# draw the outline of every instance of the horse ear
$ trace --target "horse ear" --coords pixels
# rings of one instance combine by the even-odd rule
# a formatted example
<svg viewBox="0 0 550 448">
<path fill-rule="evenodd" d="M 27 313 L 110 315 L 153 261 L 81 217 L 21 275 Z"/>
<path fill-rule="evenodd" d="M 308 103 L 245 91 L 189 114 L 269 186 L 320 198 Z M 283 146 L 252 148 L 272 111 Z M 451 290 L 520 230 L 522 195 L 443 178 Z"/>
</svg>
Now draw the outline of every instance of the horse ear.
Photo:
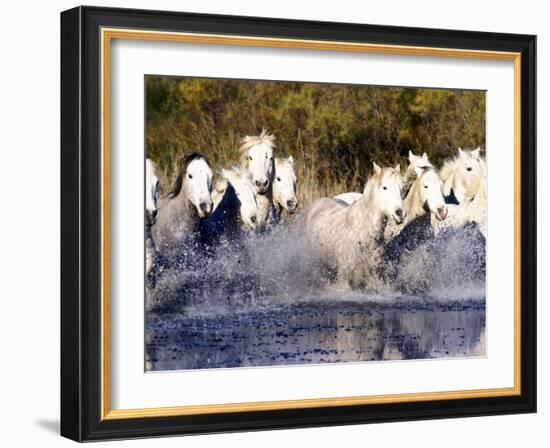
<svg viewBox="0 0 550 448">
<path fill-rule="evenodd" d="M 394 169 L 396 173 L 400 175 L 401 173 L 401 168 L 400 164 L 397 164 Z"/>
<path fill-rule="evenodd" d="M 428 156 L 426 152 L 425 151 L 422 155 L 422 158 L 426 159 L 427 160 L 428 160 Z"/>
<path fill-rule="evenodd" d="M 382 170 L 376 163 L 376 162 L 373 161 L 373 165 L 374 171 L 376 175 L 380 175 L 380 174 Z"/>
<path fill-rule="evenodd" d="M 475 158 L 476 156 L 476 158 L 480 156 L 480 147 L 477 147 L 475 150 L 471 151 L 471 153 Z"/>
<path fill-rule="evenodd" d="M 292 155 L 288 157 L 288 162 L 291 163 L 292 166 L 294 166 L 294 160 Z"/>
<path fill-rule="evenodd" d="M 410 149 L 409 152 L 408 159 L 412 162 L 415 157 L 416 157 L 412 151 Z"/>
<path fill-rule="evenodd" d="M 458 147 L 459 158 L 460 156 L 461 158 L 464 157 L 465 153 L 462 149 L 461 147 Z"/>
</svg>

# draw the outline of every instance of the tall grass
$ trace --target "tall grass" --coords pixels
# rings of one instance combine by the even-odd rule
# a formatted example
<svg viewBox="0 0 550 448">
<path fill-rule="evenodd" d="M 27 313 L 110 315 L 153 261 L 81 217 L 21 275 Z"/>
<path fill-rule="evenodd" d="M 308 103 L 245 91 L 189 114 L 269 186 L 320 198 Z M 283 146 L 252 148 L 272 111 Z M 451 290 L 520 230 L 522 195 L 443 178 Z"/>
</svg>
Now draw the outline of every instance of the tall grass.
<svg viewBox="0 0 550 448">
<path fill-rule="evenodd" d="M 166 189 L 174 178 L 178 159 L 186 152 L 197 150 L 207 154 L 215 170 L 238 163 L 238 141 L 245 135 L 255 135 L 265 128 L 276 136 L 276 156 L 293 155 L 296 161 L 299 199 L 302 207 L 317 198 L 349 191 L 362 191 L 374 160 L 381 165 L 405 164 L 408 151 L 427 152 L 433 163 L 438 164 L 455 153 L 457 147 L 485 147 L 485 92 L 473 91 L 280 82 L 200 79 L 148 76 L 146 80 L 146 152 L 161 168 L 161 180 Z"/>
</svg>

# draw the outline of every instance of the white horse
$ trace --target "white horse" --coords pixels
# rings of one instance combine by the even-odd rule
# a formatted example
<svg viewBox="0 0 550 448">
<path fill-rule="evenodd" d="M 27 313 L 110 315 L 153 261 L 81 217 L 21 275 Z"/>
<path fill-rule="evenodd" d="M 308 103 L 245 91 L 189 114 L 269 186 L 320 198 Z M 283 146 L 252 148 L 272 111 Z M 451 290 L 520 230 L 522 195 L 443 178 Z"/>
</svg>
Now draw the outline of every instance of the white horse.
<svg viewBox="0 0 550 448">
<path fill-rule="evenodd" d="M 145 213 L 146 223 L 149 227 L 155 224 L 157 212 L 157 203 L 160 185 L 156 165 L 150 159 L 146 158 L 145 167 Z"/>
<path fill-rule="evenodd" d="M 409 151 L 408 160 L 409 158 L 409 164 L 405 173 L 403 187 L 402 195 L 404 198 L 407 194 L 412 184 L 423 171 L 427 168 L 431 168 L 433 167 L 429 160 L 426 151 L 420 156 L 415 155 L 412 151 Z"/>
<path fill-rule="evenodd" d="M 384 268 L 387 281 L 402 288 L 409 293 L 418 292 L 418 287 L 422 290 L 428 285 L 424 278 L 420 281 L 404 281 L 401 277 L 401 282 L 395 283 L 396 278 L 405 272 L 409 272 L 411 266 L 415 269 L 421 269 L 409 260 L 418 253 L 424 253 L 426 247 L 430 247 L 435 238 L 434 227 L 435 223 L 443 222 L 447 218 L 448 209 L 443 192 L 443 184 L 436 170 L 429 164 L 417 164 L 418 160 L 410 157 L 411 162 L 407 170 L 408 174 L 415 180 L 410 184 L 404 200 L 404 205 L 407 215 L 402 226 L 389 226 L 386 235 L 386 244 L 384 258 Z"/>
<path fill-rule="evenodd" d="M 152 229 L 154 241 L 159 252 L 166 257 L 173 258 L 181 253 L 182 245 L 195 236 L 198 229 L 200 220 L 209 216 L 213 206 L 211 197 L 212 183 L 212 171 L 206 157 L 199 153 L 192 153 L 183 157 L 180 161 L 178 174 L 172 190 L 165 199 L 161 201 L 156 222 Z"/>
<path fill-rule="evenodd" d="M 424 152 L 421 156 L 417 156 L 411 151 L 409 151 L 408 159 L 409 163 L 404 176 L 403 185 L 401 193 L 403 198 L 406 198 L 414 182 L 428 169 L 433 167 L 428 158 L 427 153 Z M 387 242 L 394 238 L 404 227 L 404 225 L 399 226 L 394 223 L 390 222 L 386 228 L 385 237 Z M 411 222 L 416 216 L 412 217 L 409 214 L 407 222 Z M 407 206 L 405 206 L 406 211 L 408 212 Z M 411 205 L 409 201 L 409 208 Z M 410 202 L 411 197 L 409 197 Z"/>
<path fill-rule="evenodd" d="M 296 194 L 297 177 L 296 177 L 294 160 L 292 156 L 287 157 L 289 158 L 275 158 L 275 173 L 273 185 L 273 199 L 276 213 L 279 219 L 284 211 L 289 214 L 294 214 L 298 206 L 298 200 Z"/>
<path fill-rule="evenodd" d="M 261 227 L 274 220 L 273 189 L 273 180 L 275 171 L 274 160 L 274 143 L 275 137 L 271 135 L 264 129 L 259 136 L 247 136 L 242 139 L 239 149 L 240 155 L 241 167 L 245 170 L 249 172 L 255 187 L 259 211 L 258 214 L 258 223 Z"/>
<path fill-rule="evenodd" d="M 374 162 L 374 173 L 366 183 L 361 200 L 348 206 L 332 198 L 323 198 L 314 202 L 306 212 L 306 231 L 310 245 L 321 258 L 322 262 L 336 270 L 338 282 L 344 285 L 359 286 L 364 285 L 371 286 L 379 280 L 378 273 L 382 259 L 384 229 L 389 218 L 400 224 L 406 218 L 401 195 L 402 184 L 399 166 L 392 168 L 381 168 Z"/>
<path fill-rule="evenodd" d="M 404 223 L 405 225 L 417 218 L 428 213 L 432 215 L 438 220 L 444 220 L 447 215 L 447 208 L 443 194 L 443 185 L 441 179 L 429 161 L 426 152 L 421 156 L 416 156 L 409 150 L 409 160 L 410 162 L 405 175 L 405 183 L 407 190 L 403 192 L 405 209 L 407 213 L 407 217 Z"/>
<path fill-rule="evenodd" d="M 473 197 L 464 199 L 459 205 L 449 204 L 449 217 L 443 222 L 431 221 L 437 234 L 444 229 L 451 228 L 459 228 L 471 223 L 477 224 L 482 235 L 486 238 L 487 234 L 486 201 L 487 201 L 486 190 L 486 177 L 484 172 L 483 172 Z M 484 171 L 484 163 L 482 163 L 482 168 Z"/>
<path fill-rule="evenodd" d="M 238 167 L 234 167 L 230 170 L 224 169 L 221 173 L 221 177 L 215 190 L 224 190 L 222 199 L 209 218 L 201 221 L 200 228 L 201 234 L 203 238 L 210 246 L 222 237 L 228 240 L 233 239 L 239 236 L 241 232 L 254 230 L 257 226 L 258 205 L 257 204 L 255 187 L 249 174 Z"/>
<path fill-rule="evenodd" d="M 458 147 L 458 155 L 453 159 L 445 162 L 441 169 L 440 174 L 444 184 L 444 195 L 449 196 L 453 193 L 458 202 L 461 203 L 466 200 L 471 200 L 477 191 L 485 170 L 485 164 L 480 155 L 480 147 L 472 151 L 465 151 Z"/>
<path fill-rule="evenodd" d="M 401 246 L 411 246 L 421 242 L 433 234 L 433 223 L 441 221 L 447 218 L 448 208 L 443 193 L 443 186 L 442 181 L 425 154 L 421 157 L 416 156 L 410 151 L 409 156 L 410 162 L 405 175 L 405 184 L 409 185 L 401 191 L 405 195 L 404 206 L 407 214 L 406 218 L 401 226 L 389 224 L 386 229 L 385 239 L 391 245 L 396 243 Z M 407 239 L 416 241 L 406 241 Z"/>
<path fill-rule="evenodd" d="M 427 167 L 417 178 L 412 184 L 408 193 L 404 200 L 405 208 L 407 212 L 407 217 L 405 221 L 405 225 L 418 217 L 429 213 L 434 216 L 437 220 L 441 221 L 445 219 L 448 211 L 443 194 L 443 187 L 442 182 L 438 174 L 433 168 Z"/>
<path fill-rule="evenodd" d="M 444 222 L 433 222 L 436 232 L 452 227 L 458 228 L 470 223 L 477 223 L 480 231 L 485 238 L 487 233 L 486 212 L 486 172 L 485 161 L 480 155 L 480 148 L 470 151 L 465 151 L 458 147 L 458 154 L 456 158 L 445 163 L 441 171 L 444 182 L 444 191 L 446 195 L 454 194 L 459 203 L 458 205 L 449 205 L 449 218 Z"/>
<path fill-rule="evenodd" d="M 275 208 L 276 216 L 280 217 L 285 210 L 289 215 L 295 213 L 298 206 L 298 200 L 296 194 L 296 190 L 297 178 L 295 172 L 295 163 L 293 157 L 289 156 L 288 158 L 275 158 L 275 172 L 272 189 L 273 193 L 273 205 Z M 215 211 L 223 197 L 227 186 L 227 182 L 223 180 L 220 182 L 215 182 L 212 197 Z"/>
<path fill-rule="evenodd" d="M 157 203 L 159 191 L 159 182 L 156 165 L 150 159 L 146 158 L 145 167 L 145 212 L 146 234 L 145 246 L 146 250 L 146 275 L 149 274 L 153 266 L 155 254 L 155 245 L 152 236 L 151 227 L 155 224 L 157 213 Z"/>
<path fill-rule="evenodd" d="M 418 175 L 418 170 L 423 168 L 432 167 L 432 166 L 428 159 L 427 153 L 424 152 L 422 156 L 417 156 L 409 150 L 409 165 L 405 174 L 402 190 L 402 196 L 405 197 L 410 187 Z M 349 205 L 361 199 L 363 193 L 355 192 L 348 192 L 337 195 L 333 198 L 339 200 Z"/>
</svg>

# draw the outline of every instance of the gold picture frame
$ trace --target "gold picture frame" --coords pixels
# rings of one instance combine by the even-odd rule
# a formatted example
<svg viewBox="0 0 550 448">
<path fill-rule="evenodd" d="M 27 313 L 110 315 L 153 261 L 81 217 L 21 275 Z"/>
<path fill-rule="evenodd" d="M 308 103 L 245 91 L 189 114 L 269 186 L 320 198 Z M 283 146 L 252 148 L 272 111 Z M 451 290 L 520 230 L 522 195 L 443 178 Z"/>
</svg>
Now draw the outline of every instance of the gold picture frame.
<svg viewBox="0 0 550 448">
<path fill-rule="evenodd" d="M 418 44 L 394 43 L 369 42 L 367 37 L 365 42 L 298 37 L 294 38 L 253 35 L 244 32 L 240 35 L 228 34 L 221 29 L 217 32 L 173 31 L 168 24 L 170 17 L 158 12 L 151 12 L 146 16 L 148 20 L 156 19 L 156 24 L 167 21 L 166 29 L 147 29 L 143 26 L 128 26 L 134 19 L 129 12 L 110 12 L 116 19 L 103 20 L 104 9 L 88 9 L 79 8 L 64 13 L 66 33 L 75 33 L 75 22 L 92 20 L 98 53 L 95 57 L 98 64 L 99 76 L 99 88 L 98 92 L 100 117 L 99 130 L 99 264 L 99 350 L 98 367 L 99 405 L 93 408 L 99 412 L 86 418 L 95 420 L 99 426 L 119 421 L 128 422 L 145 419 L 181 418 L 199 416 L 302 410 L 323 408 L 336 412 L 339 407 L 360 407 L 404 403 L 417 403 L 441 401 L 450 402 L 458 400 L 515 397 L 532 399 L 531 391 L 524 388 L 525 353 L 521 350 L 525 347 L 523 322 L 527 319 L 522 288 L 525 276 L 523 258 L 532 256 L 531 242 L 528 247 L 529 255 L 522 252 L 526 247 L 522 229 L 522 221 L 534 205 L 525 201 L 525 179 L 522 175 L 528 167 L 522 165 L 526 153 L 534 150 L 526 145 L 527 136 L 522 135 L 532 118 L 524 112 L 532 106 L 532 102 L 526 103 L 525 85 L 533 75 L 529 70 L 532 53 L 532 36 L 507 40 L 503 37 L 503 49 L 488 49 L 490 42 L 482 36 L 476 36 L 479 48 L 451 47 L 449 41 L 425 31 L 426 36 L 431 37 L 434 45 Z M 365 53 L 396 54 L 400 55 L 511 61 L 514 67 L 514 274 L 514 387 L 437 392 L 275 401 L 133 409 L 112 409 L 111 404 L 111 306 L 110 302 L 111 186 L 111 45 L 116 39 L 148 41 L 176 42 L 251 47 L 265 47 Z M 77 439 L 131 437 L 133 433 L 126 428 L 94 434 L 95 429 L 88 427 L 88 435 L 82 434 L 82 422 L 76 424 L 71 420 L 65 427 L 65 435 Z M 449 32 L 446 39 L 454 39 L 454 44 L 458 46 L 464 37 L 458 32 Z M 182 28 L 190 25 L 196 17 L 182 17 Z M 149 434 L 161 431 L 152 422 Z M 301 25 L 285 22 L 286 26 L 295 26 L 297 31 Z M 212 17 L 213 29 L 220 24 Z M 337 24 L 323 24 L 328 29 L 333 26 L 337 29 Z M 76 33 L 84 33 L 83 29 L 78 28 Z M 273 21 L 275 29 L 279 23 Z M 76 53 L 83 50 L 78 46 Z M 72 359 L 68 363 L 78 362 Z"/>
</svg>

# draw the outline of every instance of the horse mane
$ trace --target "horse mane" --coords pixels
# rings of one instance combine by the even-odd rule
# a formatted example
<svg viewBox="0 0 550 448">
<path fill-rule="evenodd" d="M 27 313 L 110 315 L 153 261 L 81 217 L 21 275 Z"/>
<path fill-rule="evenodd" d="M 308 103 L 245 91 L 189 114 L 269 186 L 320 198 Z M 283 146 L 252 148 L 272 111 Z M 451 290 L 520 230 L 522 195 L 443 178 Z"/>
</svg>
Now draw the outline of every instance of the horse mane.
<svg viewBox="0 0 550 448">
<path fill-rule="evenodd" d="M 373 173 L 368 179 L 366 183 L 363 195 L 365 197 L 369 197 L 375 185 L 379 186 L 384 178 L 389 177 L 395 177 L 398 182 L 402 184 L 403 180 L 401 175 L 391 168 L 386 167 L 381 170 L 380 174 Z"/>
<path fill-rule="evenodd" d="M 268 134 L 268 130 L 264 129 L 263 128 L 259 136 L 246 136 L 242 139 L 238 150 L 240 154 L 240 159 L 241 165 L 245 166 L 247 161 L 247 153 L 253 146 L 264 143 L 270 145 L 273 149 L 275 146 L 274 142 L 276 137 L 272 134 Z"/>
<path fill-rule="evenodd" d="M 238 165 L 234 165 L 230 167 L 230 168 L 222 170 L 221 175 L 221 177 L 227 181 L 231 182 L 231 178 L 239 177 L 240 178 L 245 178 L 249 179 L 250 177 L 249 173 L 243 168 Z"/>
<path fill-rule="evenodd" d="M 404 179 L 403 183 L 402 192 L 402 197 L 405 198 L 408 194 L 412 185 L 416 181 L 418 177 L 414 168 L 412 164 L 407 168 Z M 423 167 L 420 169 L 424 169 L 428 167 Z"/>
<path fill-rule="evenodd" d="M 183 181 L 187 168 L 191 162 L 195 160 L 202 159 L 210 166 L 208 159 L 203 153 L 197 152 L 192 152 L 185 155 L 180 159 L 179 166 L 178 174 L 174 183 L 172 190 L 168 193 L 167 198 L 173 199 L 178 196 L 182 189 Z"/>
<path fill-rule="evenodd" d="M 455 181 L 454 176 L 456 176 L 458 170 L 458 166 L 460 162 L 460 156 L 456 156 L 452 159 L 446 160 L 441 168 L 439 175 L 445 186 L 446 187 L 450 185 L 452 187 Z M 468 185 L 468 188 L 465 192 L 465 196 L 473 198 L 475 196 L 479 186 L 479 183 L 474 185 Z M 485 161 L 480 155 L 479 159 L 479 163 L 481 168 L 482 174 L 480 177 L 479 182 L 483 182 L 485 175 Z M 447 196 L 450 192 L 445 187 L 445 193 Z"/>
<path fill-rule="evenodd" d="M 276 171 L 277 164 L 280 168 L 286 167 L 284 168 L 288 167 L 291 171 L 295 181 L 296 179 L 296 171 L 294 167 L 294 163 L 288 160 L 288 157 L 275 157 L 275 176 L 277 173 L 276 174 L 277 169 Z"/>
<path fill-rule="evenodd" d="M 457 157 L 452 158 L 454 159 L 450 159 L 446 160 L 440 170 L 440 178 L 441 178 L 443 182 L 447 182 L 454 174 L 457 169 L 457 166 L 459 162 L 459 158 Z"/>
<path fill-rule="evenodd" d="M 281 166 L 293 166 L 293 163 L 288 160 L 288 157 L 275 157 L 275 162 L 276 166 L 277 164 Z"/>
<path fill-rule="evenodd" d="M 459 154 L 453 157 L 445 160 L 440 170 L 440 177 L 444 183 L 453 176 L 457 169 L 461 159 Z M 479 162 L 484 172 L 485 170 L 485 161 L 483 157 L 479 156 Z M 476 150 L 471 151 L 463 151 L 470 154 Z"/>
<path fill-rule="evenodd" d="M 220 170 L 217 174 L 217 178 L 214 184 L 214 188 L 218 193 L 223 194 L 227 188 L 228 183 L 231 183 L 231 179 L 228 177 L 233 177 L 233 176 L 245 178 L 249 178 L 249 174 L 240 165 L 234 165 L 229 168 Z"/>
<path fill-rule="evenodd" d="M 434 166 L 422 166 L 424 167 L 419 167 L 422 171 L 422 175 L 418 176 L 413 168 L 410 174 L 408 169 L 407 173 L 404 186 L 402 190 L 403 192 L 403 198 L 406 198 L 409 194 L 412 188 L 416 181 L 420 179 L 425 173 L 431 171 L 435 172 Z"/>
</svg>

